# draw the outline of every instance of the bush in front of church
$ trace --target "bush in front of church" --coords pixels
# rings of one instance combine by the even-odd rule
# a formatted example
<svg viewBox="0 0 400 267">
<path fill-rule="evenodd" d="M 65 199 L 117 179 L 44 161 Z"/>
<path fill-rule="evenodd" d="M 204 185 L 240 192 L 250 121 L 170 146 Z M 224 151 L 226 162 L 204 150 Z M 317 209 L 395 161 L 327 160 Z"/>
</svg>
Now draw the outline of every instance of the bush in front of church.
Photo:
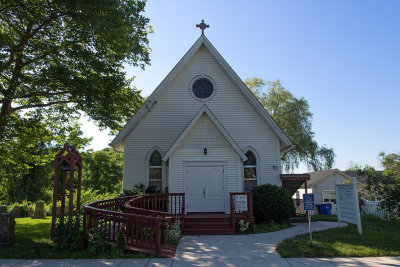
<svg viewBox="0 0 400 267">
<path fill-rule="evenodd" d="M 269 184 L 265 184 L 257 187 L 252 190 L 253 196 L 253 211 L 255 218 L 255 224 L 264 223 L 268 223 L 272 221 L 279 224 L 284 223 L 289 223 L 291 215 L 294 214 L 295 210 L 294 204 L 291 196 L 287 189 L 274 185 Z"/>
</svg>

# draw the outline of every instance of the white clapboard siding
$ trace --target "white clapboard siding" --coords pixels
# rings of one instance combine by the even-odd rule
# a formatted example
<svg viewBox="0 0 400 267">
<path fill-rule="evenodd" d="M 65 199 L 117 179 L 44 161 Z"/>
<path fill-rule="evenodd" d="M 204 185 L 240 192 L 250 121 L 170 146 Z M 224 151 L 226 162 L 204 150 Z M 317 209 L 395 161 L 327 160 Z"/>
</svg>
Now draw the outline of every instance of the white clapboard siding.
<svg viewBox="0 0 400 267">
<path fill-rule="evenodd" d="M 259 157 L 259 184 L 268 183 L 281 185 L 280 174 L 280 159 L 279 140 L 252 105 L 244 98 L 241 92 L 209 53 L 208 49 L 203 46 L 197 52 L 192 59 L 169 85 L 158 98 L 157 102 L 125 139 L 124 146 L 124 189 L 129 188 L 138 183 L 147 183 L 145 158 L 148 152 L 155 146 L 160 148 L 163 155 L 177 139 L 204 104 L 208 107 L 228 133 L 243 151 L 248 147 L 252 147 L 257 153 Z M 216 93 L 211 99 L 203 103 L 193 99 L 189 91 L 190 82 L 196 75 L 208 75 L 216 84 Z"/>
<path fill-rule="evenodd" d="M 314 200 L 315 204 L 323 204 L 323 191 L 326 190 L 335 190 L 335 180 L 338 184 L 342 184 L 345 180 L 349 179 L 348 178 L 337 172 L 332 172 L 332 173 L 322 180 L 312 185 L 314 196 Z"/>
<path fill-rule="evenodd" d="M 225 212 L 229 213 L 229 192 L 236 192 L 241 191 L 241 186 L 239 186 L 239 177 L 241 177 L 237 167 L 241 162 L 239 156 L 205 113 L 193 127 L 186 136 L 178 147 L 171 156 L 169 160 L 170 166 L 170 170 L 169 177 L 171 177 L 170 182 L 170 192 L 185 192 L 184 184 L 184 176 L 185 178 L 184 168 L 185 164 L 196 163 L 209 163 L 220 164 L 225 167 L 225 171 L 224 175 L 225 181 Z M 207 147 L 207 155 L 204 154 L 204 148 Z"/>
</svg>

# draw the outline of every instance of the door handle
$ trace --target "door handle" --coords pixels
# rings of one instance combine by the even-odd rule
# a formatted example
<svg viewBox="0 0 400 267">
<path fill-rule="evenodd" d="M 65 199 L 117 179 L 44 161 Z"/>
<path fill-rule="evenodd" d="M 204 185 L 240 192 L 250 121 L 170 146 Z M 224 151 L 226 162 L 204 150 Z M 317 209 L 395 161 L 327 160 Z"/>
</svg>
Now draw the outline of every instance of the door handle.
<svg viewBox="0 0 400 267">
<path fill-rule="evenodd" d="M 205 197 L 205 189 L 203 189 L 203 197 Z"/>
</svg>

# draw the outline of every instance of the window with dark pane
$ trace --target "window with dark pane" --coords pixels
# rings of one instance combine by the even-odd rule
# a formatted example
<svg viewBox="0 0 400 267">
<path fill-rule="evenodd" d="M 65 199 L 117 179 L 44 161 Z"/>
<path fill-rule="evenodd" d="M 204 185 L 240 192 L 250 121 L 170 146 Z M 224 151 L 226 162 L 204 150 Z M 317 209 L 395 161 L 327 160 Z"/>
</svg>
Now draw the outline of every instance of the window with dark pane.
<svg viewBox="0 0 400 267">
<path fill-rule="evenodd" d="M 199 98 L 203 99 L 207 98 L 211 96 L 213 92 L 213 84 L 208 79 L 204 78 L 199 78 L 201 79 L 197 79 L 193 84 L 192 89 L 194 95 Z"/>
<path fill-rule="evenodd" d="M 158 192 L 162 190 L 162 164 L 161 155 L 158 151 L 154 151 L 151 156 L 149 162 L 149 186 L 154 186 L 156 187 L 156 191 Z"/>
<path fill-rule="evenodd" d="M 244 191 L 247 192 L 251 191 L 253 188 L 257 187 L 257 163 L 255 155 L 250 151 L 249 151 L 245 154 L 247 158 L 247 159 L 244 163 Z"/>
<path fill-rule="evenodd" d="M 245 166 L 248 165 L 256 166 L 256 158 L 254 154 L 250 151 L 249 151 L 245 154 L 247 158 L 247 159 L 244 163 Z"/>
<path fill-rule="evenodd" d="M 150 166 L 162 166 L 162 160 L 161 155 L 158 151 L 154 151 L 150 158 Z"/>
</svg>

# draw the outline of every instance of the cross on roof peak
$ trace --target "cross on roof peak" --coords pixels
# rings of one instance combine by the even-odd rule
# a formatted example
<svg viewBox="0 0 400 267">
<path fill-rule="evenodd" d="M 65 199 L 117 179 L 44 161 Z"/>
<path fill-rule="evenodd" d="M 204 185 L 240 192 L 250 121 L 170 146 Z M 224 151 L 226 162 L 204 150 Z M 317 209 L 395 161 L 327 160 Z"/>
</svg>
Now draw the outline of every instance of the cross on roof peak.
<svg viewBox="0 0 400 267">
<path fill-rule="evenodd" d="M 202 31 L 202 35 L 204 35 L 204 30 L 207 28 L 209 28 L 209 25 L 205 24 L 203 18 L 200 24 L 196 24 L 196 27 L 201 29 Z"/>
</svg>

